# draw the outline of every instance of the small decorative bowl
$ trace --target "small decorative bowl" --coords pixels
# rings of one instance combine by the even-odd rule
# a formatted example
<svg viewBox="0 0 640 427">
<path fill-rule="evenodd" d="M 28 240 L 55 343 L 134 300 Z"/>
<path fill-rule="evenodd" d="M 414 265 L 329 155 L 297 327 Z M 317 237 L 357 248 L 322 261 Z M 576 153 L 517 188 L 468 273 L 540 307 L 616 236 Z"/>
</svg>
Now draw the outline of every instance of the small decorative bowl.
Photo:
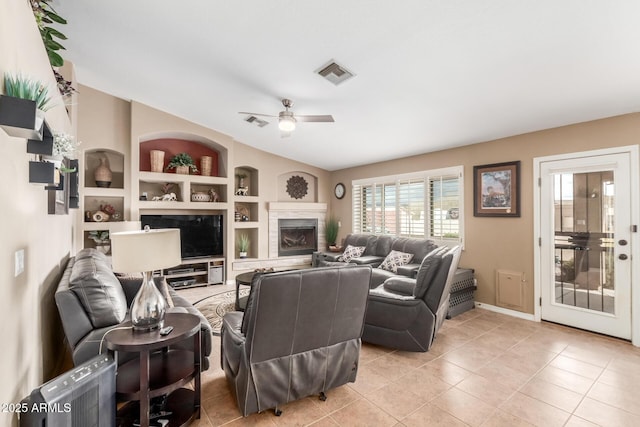
<svg viewBox="0 0 640 427">
<path fill-rule="evenodd" d="M 191 194 L 191 201 L 194 202 L 207 202 L 211 201 L 211 195 L 207 193 L 201 192 L 195 192 Z"/>
</svg>

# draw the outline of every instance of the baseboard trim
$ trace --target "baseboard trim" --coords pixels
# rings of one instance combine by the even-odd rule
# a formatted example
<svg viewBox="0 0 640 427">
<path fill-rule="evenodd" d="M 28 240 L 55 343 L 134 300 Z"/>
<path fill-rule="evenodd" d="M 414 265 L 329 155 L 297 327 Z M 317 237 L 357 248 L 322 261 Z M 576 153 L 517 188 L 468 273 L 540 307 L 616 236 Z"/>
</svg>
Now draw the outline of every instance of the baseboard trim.
<svg viewBox="0 0 640 427">
<path fill-rule="evenodd" d="M 524 313 L 518 311 L 496 306 L 479 302 L 475 302 L 475 307 L 482 308 L 486 310 L 495 312 L 530 321 L 536 321 L 534 314 Z"/>
</svg>

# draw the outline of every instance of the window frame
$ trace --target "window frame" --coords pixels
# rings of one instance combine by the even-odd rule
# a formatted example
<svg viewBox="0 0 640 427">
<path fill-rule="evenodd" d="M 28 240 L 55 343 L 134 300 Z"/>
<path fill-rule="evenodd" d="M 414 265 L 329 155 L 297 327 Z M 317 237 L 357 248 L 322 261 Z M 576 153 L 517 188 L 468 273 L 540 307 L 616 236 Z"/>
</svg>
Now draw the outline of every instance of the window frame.
<svg viewBox="0 0 640 427">
<path fill-rule="evenodd" d="M 370 188 L 367 194 L 373 196 L 371 201 L 374 218 L 385 217 L 384 205 L 385 201 L 384 195 L 379 202 L 375 196 L 385 193 L 384 186 L 395 185 L 395 208 L 398 209 L 401 190 L 400 185 L 422 180 L 424 192 L 423 198 L 424 206 L 424 235 L 417 237 L 433 240 L 436 244 L 449 246 L 454 245 L 460 245 L 464 248 L 464 187 L 464 165 L 400 174 L 351 180 L 352 192 L 352 233 L 361 233 L 365 224 L 363 216 L 366 215 L 366 208 L 363 204 L 362 196 L 365 192 L 365 188 Z M 431 207 L 430 184 L 432 179 L 442 179 L 456 176 L 458 180 L 458 238 L 438 238 L 431 236 Z M 396 214 L 395 233 L 384 233 L 384 221 L 380 223 L 374 221 L 372 225 L 373 234 L 389 234 L 398 236 L 402 235 L 401 215 Z M 376 233 L 376 228 L 380 226 L 381 230 Z"/>
</svg>

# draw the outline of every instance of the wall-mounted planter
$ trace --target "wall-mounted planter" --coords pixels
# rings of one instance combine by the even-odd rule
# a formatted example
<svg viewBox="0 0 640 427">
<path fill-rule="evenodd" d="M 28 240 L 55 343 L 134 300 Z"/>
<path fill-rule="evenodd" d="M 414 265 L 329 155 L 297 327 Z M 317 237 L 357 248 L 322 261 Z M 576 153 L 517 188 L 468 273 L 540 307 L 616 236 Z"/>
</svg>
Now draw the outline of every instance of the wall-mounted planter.
<svg viewBox="0 0 640 427">
<path fill-rule="evenodd" d="M 27 144 L 27 152 L 32 154 L 53 155 L 53 146 L 54 138 L 52 133 L 48 125 L 45 120 L 42 127 L 42 140 L 32 139 L 28 139 Z"/>
<path fill-rule="evenodd" d="M 55 164 L 48 162 L 39 162 L 29 161 L 29 183 L 55 184 L 54 174 Z"/>
<path fill-rule="evenodd" d="M 43 135 L 44 112 L 37 109 L 35 101 L 0 95 L 0 126 L 9 136 L 28 139 L 41 140 Z"/>
</svg>

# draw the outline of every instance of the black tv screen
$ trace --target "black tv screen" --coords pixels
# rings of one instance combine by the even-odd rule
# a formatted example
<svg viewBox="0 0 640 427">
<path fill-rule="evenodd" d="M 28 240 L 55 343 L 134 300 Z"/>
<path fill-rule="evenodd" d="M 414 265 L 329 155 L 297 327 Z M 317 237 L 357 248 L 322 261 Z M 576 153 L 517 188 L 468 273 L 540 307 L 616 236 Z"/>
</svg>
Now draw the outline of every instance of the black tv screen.
<svg viewBox="0 0 640 427">
<path fill-rule="evenodd" d="M 141 215 L 141 223 L 143 230 L 146 225 L 153 229 L 170 228 L 179 228 L 181 239 L 181 255 L 183 259 L 190 258 L 217 256 L 223 255 L 223 215 Z"/>
</svg>

